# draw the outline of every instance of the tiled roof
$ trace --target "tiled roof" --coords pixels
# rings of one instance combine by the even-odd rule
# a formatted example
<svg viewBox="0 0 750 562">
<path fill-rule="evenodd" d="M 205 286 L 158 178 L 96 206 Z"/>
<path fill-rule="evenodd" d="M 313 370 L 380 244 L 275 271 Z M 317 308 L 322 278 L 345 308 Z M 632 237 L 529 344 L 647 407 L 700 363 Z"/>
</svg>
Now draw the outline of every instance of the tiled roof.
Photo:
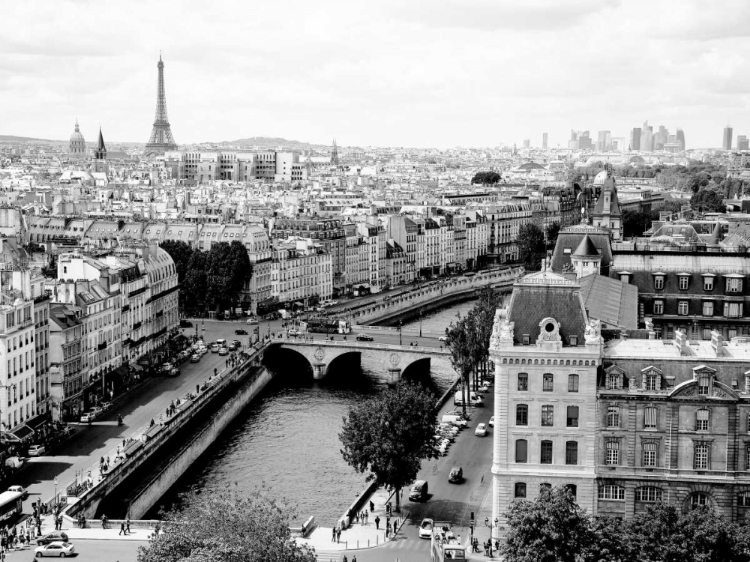
<svg viewBox="0 0 750 562">
<path fill-rule="evenodd" d="M 588 234 L 586 234 L 577 248 L 573 253 L 573 255 L 582 256 L 599 256 L 599 253 L 596 247 L 591 240 Z"/>
<path fill-rule="evenodd" d="M 545 318 L 552 317 L 560 323 L 560 332 L 564 345 L 569 345 L 571 335 L 578 336 L 579 345 L 583 343 L 586 323 L 585 314 L 578 285 L 570 282 L 557 285 L 533 284 L 523 284 L 524 280 L 514 286 L 509 306 L 508 318 L 510 322 L 515 322 L 514 333 L 514 343 L 519 344 L 523 343 L 523 334 L 529 335 L 531 344 L 535 342 L 540 332 L 540 322 Z"/>
<path fill-rule="evenodd" d="M 590 275 L 580 279 L 582 297 L 590 318 L 594 318 L 611 327 L 618 327 L 632 330 L 637 329 L 638 325 L 637 309 L 638 305 L 638 288 L 633 285 L 623 283 L 619 280 L 597 275 Z"/>
<path fill-rule="evenodd" d="M 612 254 L 609 233 L 602 229 L 588 225 L 577 225 L 579 226 L 569 227 L 560 231 L 553 254 L 551 262 L 551 267 L 553 271 L 563 271 L 565 267 L 571 265 L 571 255 L 578 247 L 587 234 L 590 238 L 592 243 L 600 253 L 601 257 L 601 267 L 603 271 L 607 271 L 612 261 Z"/>
</svg>

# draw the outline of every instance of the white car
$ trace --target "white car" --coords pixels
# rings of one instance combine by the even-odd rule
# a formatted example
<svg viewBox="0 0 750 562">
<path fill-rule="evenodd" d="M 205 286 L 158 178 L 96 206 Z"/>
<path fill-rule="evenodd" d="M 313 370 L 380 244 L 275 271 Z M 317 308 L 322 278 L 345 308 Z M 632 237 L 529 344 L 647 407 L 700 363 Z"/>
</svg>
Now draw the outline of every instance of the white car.
<svg viewBox="0 0 750 562">
<path fill-rule="evenodd" d="M 431 539 L 433 529 L 434 525 L 434 520 L 430 518 L 426 518 L 422 520 L 419 529 L 419 537 L 422 538 Z"/>
<path fill-rule="evenodd" d="M 494 416 L 492 416 L 489 421 L 488 425 L 491 427 L 494 427 Z"/>
<path fill-rule="evenodd" d="M 82 423 L 89 423 L 95 420 L 95 415 L 91 412 L 86 412 L 81 416 L 80 421 Z"/>
<path fill-rule="evenodd" d="M 447 342 L 448 340 L 448 336 L 441 336 L 437 339 L 442 342 Z"/>
<path fill-rule="evenodd" d="M 61 557 L 72 556 L 75 551 L 74 545 L 68 542 L 53 542 L 46 545 L 38 546 L 34 551 L 36 557 L 50 556 L 55 557 Z"/>
<path fill-rule="evenodd" d="M 219 353 L 220 356 L 225 356 L 229 354 L 229 352 L 227 348 L 225 347 L 221 347 L 218 353 Z"/>
<path fill-rule="evenodd" d="M 33 445 L 29 447 L 28 452 L 28 456 L 31 457 L 36 457 L 44 455 L 46 451 L 45 452 L 45 447 L 42 445 Z"/>
<path fill-rule="evenodd" d="M 479 423 L 476 428 L 475 431 L 475 435 L 480 436 L 486 436 L 487 432 L 487 428 L 485 423 Z"/>
<path fill-rule="evenodd" d="M 249 318 L 248 320 L 247 318 L 246 324 L 251 325 L 256 325 L 259 323 L 257 318 Z"/>
</svg>

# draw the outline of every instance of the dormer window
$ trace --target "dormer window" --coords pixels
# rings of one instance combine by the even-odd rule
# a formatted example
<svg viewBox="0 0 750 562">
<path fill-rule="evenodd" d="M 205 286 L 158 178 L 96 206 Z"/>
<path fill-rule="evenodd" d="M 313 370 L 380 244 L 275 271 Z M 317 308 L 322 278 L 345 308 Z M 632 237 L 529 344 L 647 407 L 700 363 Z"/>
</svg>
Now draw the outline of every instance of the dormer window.
<svg viewBox="0 0 750 562">
<path fill-rule="evenodd" d="M 742 283 L 743 279 L 740 277 L 728 277 L 726 280 L 726 292 L 731 293 L 738 293 L 742 292 Z"/>
<path fill-rule="evenodd" d="M 712 291 L 714 287 L 714 280 L 713 276 L 704 276 L 703 281 L 703 287 L 704 291 Z"/>
<path fill-rule="evenodd" d="M 625 284 L 628 284 L 629 282 L 630 274 L 624 273 L 620 273 L 620 281 Z"/>
<path fill-rule="evenodd" d="M 687 276 L 679 276 L 679 289 L 682 290 L 687 290 L 689 285 L 689 277 Z"/>
<path fill-rule="evenodd" d="M 664 276 L 662 275 L 656 275 L 654 278 L 654 288 L 657 290 L 662 290 L 664 287 Z"/>
<path fill-rule="evenodd" d="M 711 379 L 709 375 L 701 375 L 699 379 L 698 390 L 698 395 L 709 395 L 710 393 Z"/>
</svg>

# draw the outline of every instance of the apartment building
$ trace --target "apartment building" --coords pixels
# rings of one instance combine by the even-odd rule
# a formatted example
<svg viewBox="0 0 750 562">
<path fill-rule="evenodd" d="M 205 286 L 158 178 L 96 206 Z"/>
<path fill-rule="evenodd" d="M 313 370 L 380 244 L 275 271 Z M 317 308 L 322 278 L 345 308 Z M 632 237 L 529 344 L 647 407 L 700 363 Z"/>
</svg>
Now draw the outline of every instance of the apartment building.
<svg viewBox="0 0 750 562">
<path fill-rule="evenodd" d="M 272 273 L 272 294 L 278 303 L 292 305 L 298 302 L 308 306 L 316 302 L 331 299 L 333 290 L 333 270 L 331 256 L 324 251 L 310 239 L 302 239 L 298 238 L 278 242 L 273 250 Z"/>
</svg>

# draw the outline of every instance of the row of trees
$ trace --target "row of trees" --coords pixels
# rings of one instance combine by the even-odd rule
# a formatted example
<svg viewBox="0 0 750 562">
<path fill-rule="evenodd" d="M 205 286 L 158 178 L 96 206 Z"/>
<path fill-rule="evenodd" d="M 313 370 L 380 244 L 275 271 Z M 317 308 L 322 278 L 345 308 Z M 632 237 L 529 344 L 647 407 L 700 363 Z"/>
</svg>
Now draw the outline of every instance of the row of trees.
<svg viewBox="0 0 750 562">
<path fill-rule="evenodd" d="M 625 522 L 613 517 L 592 517 L 576 503 L 575 498 L 568 489 L 543 489 L 534 501 L 516 500 L 509 506 L 506 541 L 500 546 L 507 562 L 747 562 L 750 558 L 750 527 L 727 521 L 709 507 L 700 507 L 681 514 L 675 506 L 657 502 Z"/>
<path fill-rule="evenodd" d="M 174 260 L 180 285 L 180 305 L 195 309 L 224 310 L 240 302 L 241 293 L 245 285 L 252 278 L 252 269 L 247 250 L 240 241 L 214 243 L 209 251 L 194 249 L 187 243 L 180 241 L 165 241 L 160 245 Z"/>
<path fill-rule="evenodd" d="M 488 172 L 476 172 L 471 181 L 472 184 L 494 185 L 498 183 L 501 179 L 501 175 L 496 172 L 486 171 Z"/>
<path fill-rule="evenodd" d="M 547 250 L 554 248 L 561 228 L 559 222 L 553 222 L 547 228 L 546 242 L 544 232 L 540 227 L 533 223 L 529 223 L 520 227 L 516 243 L 518 248 L 519 256 L 527 272 L 536 271 L 540 270 L 542 259 L 547 256 Z"/>
</svg>

